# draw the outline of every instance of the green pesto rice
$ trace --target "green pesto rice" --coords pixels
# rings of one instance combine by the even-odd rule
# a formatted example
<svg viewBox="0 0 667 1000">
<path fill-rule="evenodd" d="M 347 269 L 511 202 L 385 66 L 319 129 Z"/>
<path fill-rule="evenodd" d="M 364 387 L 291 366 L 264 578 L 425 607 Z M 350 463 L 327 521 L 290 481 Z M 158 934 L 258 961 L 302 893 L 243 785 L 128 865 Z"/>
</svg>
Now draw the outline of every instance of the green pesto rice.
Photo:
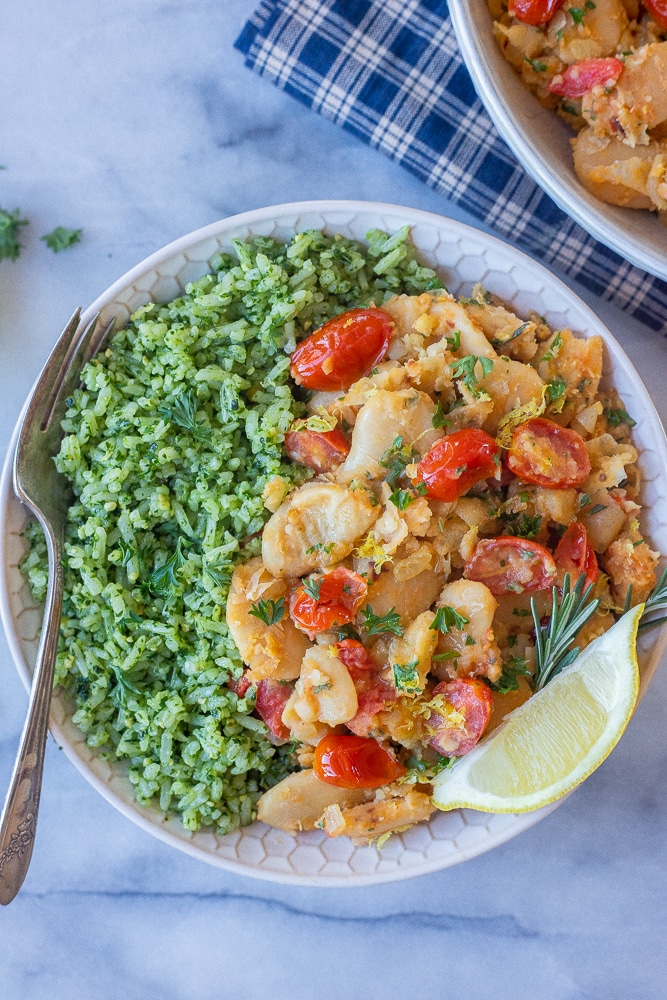
<svg viewBox="0 0 667 1000">
<path fill-rule="evenodd" d="M 184 295 L 165 305 L 149 304 L 139 309 L 105 352 L 87 364 L 62 425 L 64 434 L 56 465 L 69 481 L 74 495 L 65 535 L 65 593 L 55 680 L 74 702 L 74 722 L 103 757 L 125 761 L 137 800 L 178 815 L 190 831 L 208 825 L 223 833 L 252 821 L 259 795 L 293 768 L 290 748 L 273 746 L 264 723 L 253 714 L 254 687 L 241 699 L 226 684 L 242 674 L 243 664 L 225 623 L 225 603 L 233 567 L 260 551 L 259 534 L 269 514 L 262 502 L 263 487 L 273 475 L 297 484 L 308 472 L 288 461 L 282 447 L 285 431 L 305 405 L 292 393 L 288 358 L 298 340 L 332 316 L 353 306 L 384 302 L 394 292 L 416 293 L 441 286 L 434 272 L 416 262 L 406 227 L 391 236 L 377 230 L 367 233 L 367 245 L 316 231 L 302 232 L 285 245 L 265 237 L 235 243 L 235 256 L 220 254 L 211 261 L 212 273 L 189 285 Z M 27 528 L 31 548 L 22 566 L 37 600 L 44 597 L 47 575 L 44 542 L 38 527 Z"/>
</svg>

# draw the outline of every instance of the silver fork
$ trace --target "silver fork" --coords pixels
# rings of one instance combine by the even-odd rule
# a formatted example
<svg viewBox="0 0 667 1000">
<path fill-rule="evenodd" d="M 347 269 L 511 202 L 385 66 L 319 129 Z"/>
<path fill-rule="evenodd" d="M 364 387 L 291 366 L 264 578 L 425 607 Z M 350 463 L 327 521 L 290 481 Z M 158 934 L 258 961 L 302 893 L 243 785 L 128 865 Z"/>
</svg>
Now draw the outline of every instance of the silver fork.
<svg viewBox="0 0 667 1000">
<path fill-rule="evenodd" d="M 44 758 L 63 594 L 62 555 L 66 517 L 70 494 L 67 482 L 57 471 L 53 460 L 58 448 L 61 421 L 68 397 L 76 386 L 82 367 L 100 348 L 113 327 L 114 319 L 96 334 L 98 314 L 82 327 L 80 307 L 74 314 L 59 339 L 34 387 L 26 407 L 18 436 L 13 465 L 13 482 L 15 494 L 30 509 L 45 533 L 48 555 L 48 583 L 43 621 L 26 718 L 0 822 L 0 903 L 5 906 L 16 896 L 25 878 L 33 850 L 42 780 Z"/>
</svg>

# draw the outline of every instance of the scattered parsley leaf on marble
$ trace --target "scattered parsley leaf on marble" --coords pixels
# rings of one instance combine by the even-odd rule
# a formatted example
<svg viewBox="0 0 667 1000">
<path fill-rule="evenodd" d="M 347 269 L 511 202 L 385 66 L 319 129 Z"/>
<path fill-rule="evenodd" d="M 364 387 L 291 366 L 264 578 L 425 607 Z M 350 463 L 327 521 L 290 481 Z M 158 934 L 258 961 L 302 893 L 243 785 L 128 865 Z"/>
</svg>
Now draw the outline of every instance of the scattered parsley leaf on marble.
<svg viewBox="0 0 667 1000">
<path fill-rule="evenodd" d="M 28 224 L 28 220 L 21 218 L 21 214 L 19 208 L 12 212 L 8 212 L 0 207 L 0 260 L 5 259 L 16 260 L 20 254 L 22 248 L 19 239 L 20 227 Z"/>
<path fill-rule="evenodd" d="M 80 242 L 81 238 L 82 229 L 70 229 L 65 227 L 57 226 L 52 232 L 41 237 L 48 247 L 57 253 L 58 252 Z"/>
</svg>

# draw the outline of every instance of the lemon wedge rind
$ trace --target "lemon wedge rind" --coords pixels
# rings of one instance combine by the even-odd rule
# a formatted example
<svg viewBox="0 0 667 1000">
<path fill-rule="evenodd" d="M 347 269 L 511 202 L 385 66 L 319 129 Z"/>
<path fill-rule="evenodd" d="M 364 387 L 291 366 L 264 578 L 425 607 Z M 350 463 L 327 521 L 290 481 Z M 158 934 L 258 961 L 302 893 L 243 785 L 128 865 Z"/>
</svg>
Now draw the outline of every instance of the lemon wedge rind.
<svg viewBox="0 0 667 1000">
<path fill-rule="evenodd" d="M 495 731 L 455 764 L 451 770 L 441 772 L 434 780 L 433 805 L 443 810 L 466 808 L 492 813 L 520 813 L 536 810 L 552 803 L 574 789 L 602 763 L 617 744 L 628 724 L 636 705 L 640 679 L 636 653 L 636 636 L 643 605 L 639 605 L 628 612 L 605 633 L 584 649 L 574 662 L 550 681 L 548 685 L 511 713 Z"/>
</svg>

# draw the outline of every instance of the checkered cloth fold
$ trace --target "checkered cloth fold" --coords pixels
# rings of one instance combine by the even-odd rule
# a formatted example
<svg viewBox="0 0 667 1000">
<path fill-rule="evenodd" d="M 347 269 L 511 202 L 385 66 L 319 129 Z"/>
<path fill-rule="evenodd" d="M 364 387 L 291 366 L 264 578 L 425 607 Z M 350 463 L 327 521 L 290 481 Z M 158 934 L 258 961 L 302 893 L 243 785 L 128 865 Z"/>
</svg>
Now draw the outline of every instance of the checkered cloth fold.
<svg viewBox="0 0 667 1000">
<path fill-rule="evenodd" d="M 621 308 L 652 329 L 667 335 L 667 283 L 640 270 L 600 243 L 567 217 L 524 171 L 499 136 L 479 100 L 458 51 L 445 0 L 263 0 L 235 43 L 249 67 L 294 97 L 378 149 L 532 255 L 582 283 L 587 289 Z"/>
</svg>

